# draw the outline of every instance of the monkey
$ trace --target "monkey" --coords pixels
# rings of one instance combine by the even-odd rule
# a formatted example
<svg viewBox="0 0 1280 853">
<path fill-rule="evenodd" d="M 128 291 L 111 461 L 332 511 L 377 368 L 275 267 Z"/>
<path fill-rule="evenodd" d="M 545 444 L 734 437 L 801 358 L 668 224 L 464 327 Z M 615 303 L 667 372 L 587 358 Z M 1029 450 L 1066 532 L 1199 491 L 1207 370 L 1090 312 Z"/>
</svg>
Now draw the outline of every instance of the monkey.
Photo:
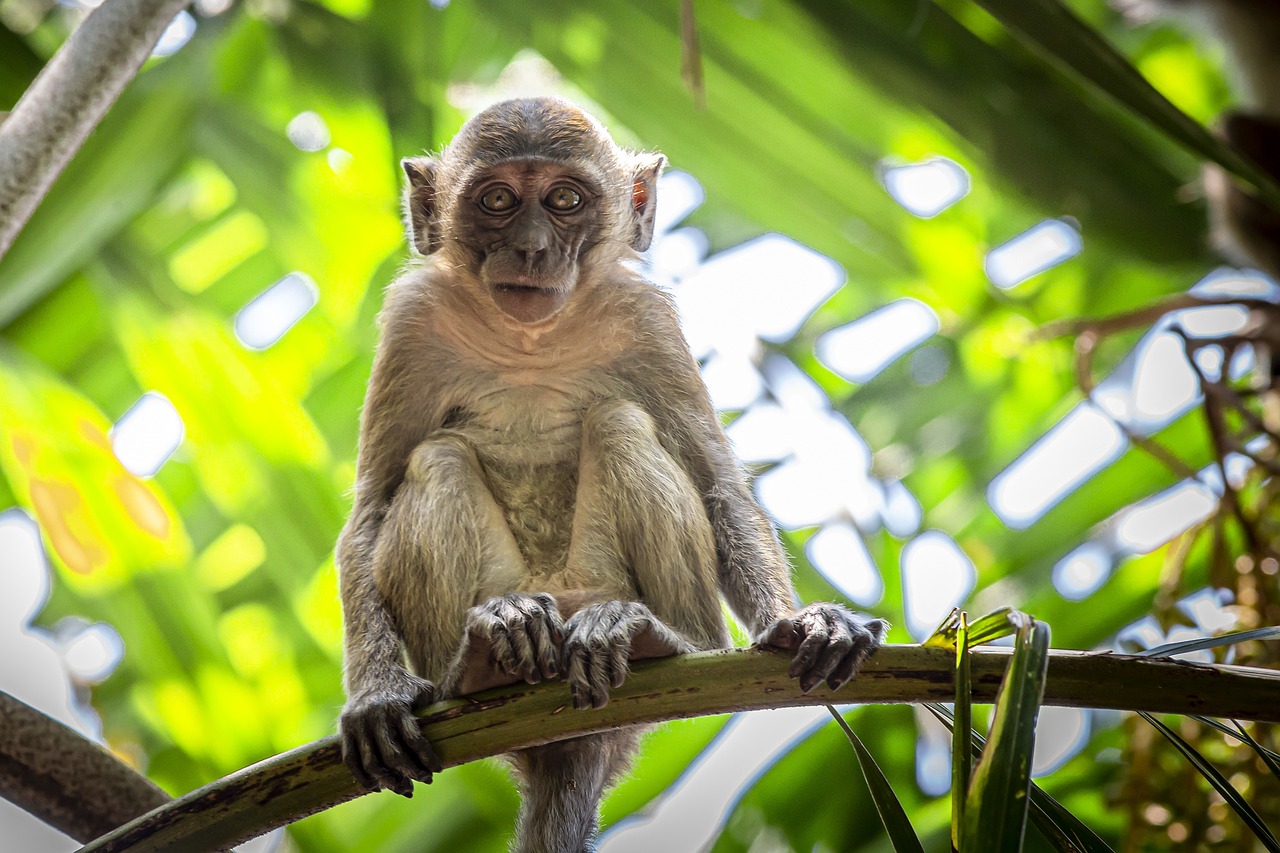
<svg viewBox="0 0 1280 853">
<path fill-rule="evenodd" d="M 362 413 L 353 508 L 335 548 L 343 612 L 346 703 L 339 720 L 344 759 L 359 784 L 412 796 L 412 781 L 430 782 L 443 766 L 413 714 L 430 703 L 502 684 L 564 680 L 575 709 L 601 708 L 627 675 L 629 660 L 727 647 L 730 641 L 720 596 L 760 645 L 793 651 L 789 671 L 804 690 L 844 685 L 884 639 L 888 623 L 824 602 L 797 608 L 787 557 L 722 430 L 668 295 L 639 274 L 638 261 L 653 239 L 657 181 L 667 159 L 619 147 L 595 118 L 562 99 L 540 98 L 500 102 L 470 119 L 439 155 L 405 158 L 404 218 L 416 259 L 388 287 L 379 319 L 380 338 Z M 514 849 L 520 853 L 579 853 L 593 849 L 602 794 L 628 767 L 639 733 L 628 729 L 526 748 L 509 756 L 522 795 Z"/>
<path fill-rule="evenodd" d="M 1116 4 L 1132 21 L 1141 22 L 1162 15 L 1184 18 L 1206 30 L 1225 47 L 1229 72 L 1235 77 L 1241 100 L 1240 109 L 1226 113 L 1217 123 L 1217 132 L 1267 174 L 1280 181 L 1280 6 L 1273 0 L 1116 0 Z M 1238 182 L 1217 164 L 1206 164 L 1202 180 L 1209 213 L 1211 243 L 1231 261 L 1254 266 L 1280 281 L 1280 213 Z"/>
</svg>

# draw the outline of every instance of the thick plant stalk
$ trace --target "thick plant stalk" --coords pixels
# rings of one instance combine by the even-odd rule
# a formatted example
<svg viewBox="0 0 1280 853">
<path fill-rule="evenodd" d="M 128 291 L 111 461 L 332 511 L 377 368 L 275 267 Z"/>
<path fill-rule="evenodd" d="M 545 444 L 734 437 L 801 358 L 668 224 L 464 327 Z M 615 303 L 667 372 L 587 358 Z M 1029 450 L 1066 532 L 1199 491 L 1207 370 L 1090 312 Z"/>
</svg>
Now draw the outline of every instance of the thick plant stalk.
<svg viewBox="0 0 1280 853">
<path fill-rule="evenodd" d="M 945 702 L 954 699 L 954 653 L 951 649 L 916 646 L 888 646 L 878 651 L 852 682 L 836 694 L 822 686 L 806 696 L 787 674 L 788 656 L 752 649 L 709 652 L 637 664 L 623 687 L 613 692 L 607 708 L 584 712 L 574 711 L 566 684 L 517 685 L 431 706 L 424 715 L 424 729 L 447 768 L 521 748 L 626 725 L 742 710 L 837 703 Z M 337 738 L 332 736 L 259 763 L 185 795 L 87 845 L 82 851 L 194 851 L 229 847 L 306 816 L 365 794 L 342 764 Z M 1051 651 L 1044 703 L 1052 705 L 1175 712 L 1280 722 L 1280 672 L 1253 668 L 1203 665 L 1120 655 Z M 971 681 L 974 702 L 992 702 L 1010 656 L 1008 649 L 982 648 L 972 652 Z M 447 772 L 435 784 L 448 784 Z"/>
<path fill-rule="evenodd" d="M 107 750 L 59 722 L 7 694 L 0 691 L 0 795 L 77 840 L 85 843 L 170 800 L 166 793 Z"/>
<path fill-rule="evenodd" d="M 170 21 L 188 4 L 188 0 L 106 0 L 92 12 L 52 58 L 0 126 L 0 259 L 4 256 L 52 184 L 151 53 Z"/>
</svg>

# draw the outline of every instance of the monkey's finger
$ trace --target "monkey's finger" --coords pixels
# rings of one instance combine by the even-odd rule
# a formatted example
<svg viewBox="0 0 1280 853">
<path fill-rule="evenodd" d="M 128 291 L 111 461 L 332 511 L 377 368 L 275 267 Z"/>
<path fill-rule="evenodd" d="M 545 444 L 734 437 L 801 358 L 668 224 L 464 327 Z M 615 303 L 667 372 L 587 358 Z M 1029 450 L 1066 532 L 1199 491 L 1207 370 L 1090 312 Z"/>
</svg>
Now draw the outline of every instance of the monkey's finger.
<svg viewBox="0 0 1280 853">
<path fill-rule="evenodd" d="M 499 670 L 515 674 L 519 674 L 517 657 L 512 645 L 511 636 L 505 625 L 495 620 L 488 630 L 487 638 L 491 647 L 491 659 L 493 663 Z"/>
<path fill-rule="evenodd" d="M 788 671 L 789 676 L 795 678 L 812 668 L 819 654 L 826 645 L 829 638 L 830 629 L 824 619 L 810 620 L 806 627 L 806 635 L 797 650 Z"/>
<path fill-rule="evenodd" d="M 541 674 L 537 664 L 537 658 L 529 632 L 531 627 L 530 623 L 521 618 L 520 622 L 510 625 L 509 641 L 514 665 L 512 672 L 529 684 L 534 684 L 541 681 Z"/>
<path fill-rule="evenodd" d="M 384 764 L 376 743 L 376 734 L 377 724 L 370 721 L 362 729 L 359 736 L 360 740 L 359 758 L 364 775 L 376 781 L 371 787 L 375 789 L 389 788 L 401 794 L 403 786 L 397 788 L 397 774 Z M 409 793 L 404 796 L 411 796 L 411 784 Z M 406 779 L 403 783 L 408 784 Z"/>
<path fill-rule="evenodd" d="M 535 664 L 543 679 L 553 679 L 559 676 L 558 658 L 559 652 L 553 639 L 554 628 L 546 618 L 536 618 L 529 623 L 529 632 Z"/>
<path fill-rule="evenodd" d="M 548 629 L 548 633 L 551 644 L 558 647 L 563 643 L 565 635 L 565 626 L 556 601 L 550 594 L 542 593 L 534 596 L 535 601 L 541 606 L 545 624 Z"/>
<path fill-rule="evenodd" d="M 399 718 L 400 738 L 406 749 L 406 753 L 416 766 L 413 777 L 427 784 L 431 784 L 433 774 L 443 770 L 443 764 L 430 742 L 421 731 L 421 726 L 415 717 L 407 715 Z"/>
<path fill-rule="evenodd" d="M 606 707 L 608 702 L 608 686 L 612 680 L 610 661 L 610 657 L 607 650 L 599 649 L 594 651 L 589 657 L 588 666 L 588 678 L 591 708 L 600 709 Z"/>
<path fill-rule="evenodd" d="M 857 674 L 862 664 L 879 646 L 883 637 L 888 629 L 888 623 L 880 618 L 875 620 L 859 621 L 853 624 L 850 631 L 854 644 L 846 658 L 831 674 L 828 679 L 828 686 L 834 690 L 841 687 Z"/>
<path fill-rule="evenodd" d="M 607 657 L 607 662 L 609 673 L 608 683 L 615 689 L 622 687 L 629 670 L 628 663 L 631 646 L 626 640 L 622 638 L 611 647 Z"/>
<path fill-rule="evenodd" d="M 827 678 L 827 685 L 832 690 L 838 690 L 851 680 L 858 670 L 863 656 L 859 655 L 856 649 L 843 659 Z"/>
<path fill-rule="evenodd" d="M 342 752 L 344 763 L 358 783 L 365 788 L 372 790 L 380 787 L 375 778 L 367 771 L 363 765 L 364 756 L 367 750 L 371 748 L 366 738 L 361 738 L 357 723 L 348 724 L 344 721 L 342 727 Z"/>
<path fill-rule="evenodd" d="M 374 729 L 375 741 L 384 771 L 382 779 L 386 787 L 407 798 L 411 798 L 413 793 L 412 778 L 415 771 L 416 760 L 410 758 L 396 736 L 397 732 L 391 727 L 395 724 L 390 719 L 376 725 Z"/>
<path fill-rule="evenodd" d="M 843 623 L 837 622 L 833 627 L 827 644 L 820 652 L 814 664 L 801 678 L 801 689 L 807 693 L 828 677 L 854 650 L 854 637 Z"/>
<path fill-rule="evenodd" d="M 591 706 L 588 686 L 586 651 L 580 644 L 574 643 L 565 647 L 565 665 L 566 677 L 569 683 L 573 699 L 575 709 L 584 710 Z"/>
</svg>

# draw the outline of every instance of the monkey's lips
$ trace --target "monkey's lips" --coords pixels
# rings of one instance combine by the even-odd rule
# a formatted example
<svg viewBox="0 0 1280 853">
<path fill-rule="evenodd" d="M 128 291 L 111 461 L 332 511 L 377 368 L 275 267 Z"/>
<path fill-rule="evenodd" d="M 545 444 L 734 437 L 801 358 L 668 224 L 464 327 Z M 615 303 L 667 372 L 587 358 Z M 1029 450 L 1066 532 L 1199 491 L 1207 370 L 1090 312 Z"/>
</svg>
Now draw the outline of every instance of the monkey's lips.
<svg viewBox="0 0 1280 853">
<path fill-rule="evenodd" d="M 562 307 L 569 292 L 564 289 L 512 282 L 504 282 L 493 285 L 492 289 L 494 302 L 503 313 L 523 324 L 533 324 L 548 319 Z"/>
</svg>

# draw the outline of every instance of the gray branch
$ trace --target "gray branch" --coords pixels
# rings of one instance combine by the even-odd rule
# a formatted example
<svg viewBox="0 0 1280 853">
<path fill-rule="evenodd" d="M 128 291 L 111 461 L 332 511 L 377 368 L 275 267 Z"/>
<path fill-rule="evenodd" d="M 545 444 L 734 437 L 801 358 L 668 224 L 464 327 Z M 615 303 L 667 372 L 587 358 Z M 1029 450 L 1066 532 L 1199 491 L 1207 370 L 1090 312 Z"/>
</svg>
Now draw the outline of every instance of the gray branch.
<svg viewBox="0 0 1280 853">
<path fill-rule="evenodd" d="M 53 183 L 151 53 L 172 18 L 188 4 L 188 0 L 107 0 L 92 12 L 52 58 L 0 126 L 0 259 L 4 256 Z"/>
<path fill-rule="evenodd" d="M 634 724 L 735 711 L 827 703 L 945 702 L 954 700 L 954 650 L 896 645 L 880 649 L 852 682 L 835 694 L 821 686 L 806 696 L 786 673 L 790 659 L 784 654 L 745 649 L 695 654 L 639 663 L 605 708 L 586 712 L 575 711 L 564 682 L 505 687 L 431 706 L 423 716 L 424 729 L 447 768 L 533 745 Z M 104 853 L 207 850 L 230 846 L 365 794 L 342 763 L 337 738 L 332 736 L 253 765 L 181 797 L 87 845 L 80 853 Z M 1196 714 L 1280 723 L 1280 672 L 1255 668 L 1204 665 L 1112 654 L 1052 651 L 1050 657 L 1044 704 Z M 1011 654 L 1009 649 L 983 648 L 973 651 L 970 681 L 975 702 L 992 702 Z M 447 772 L 436 784 L 448 784 Z"/>
<path fill-rule="evenodd" d="M 7 693 L 0 692 L 0 795 L 83 844 L 170 800 L 167 794 L 107 750 Z"/>
</svg>

